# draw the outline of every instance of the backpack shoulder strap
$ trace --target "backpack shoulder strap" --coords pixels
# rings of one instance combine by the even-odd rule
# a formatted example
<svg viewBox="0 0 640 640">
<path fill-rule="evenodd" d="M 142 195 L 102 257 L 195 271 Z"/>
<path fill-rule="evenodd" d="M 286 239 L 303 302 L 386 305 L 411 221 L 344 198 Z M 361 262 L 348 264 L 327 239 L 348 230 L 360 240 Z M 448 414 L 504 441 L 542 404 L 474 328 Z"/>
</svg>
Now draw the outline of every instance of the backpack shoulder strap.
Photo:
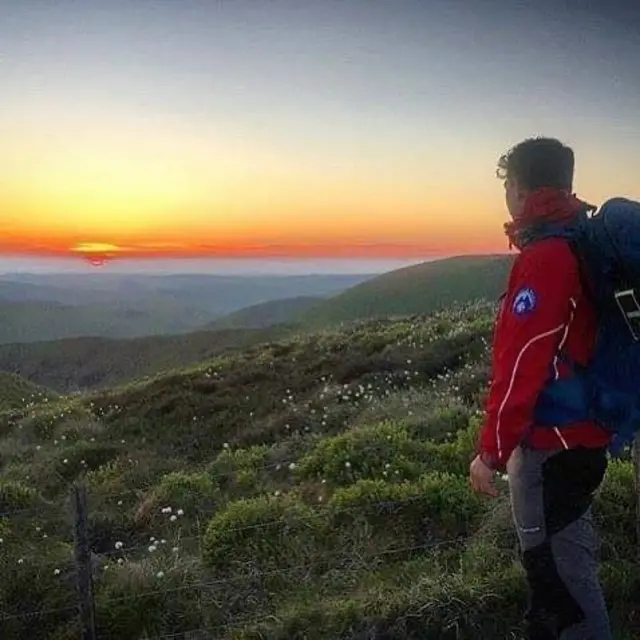
<svg viewBox="0 0 640 640">
<path fill-rule="evenodd" d="M 574 238 L 567 238 L 568 245 L 572 252 L 577 262 L 580 281 L 585 296 L 596 309 L 597 309 L 596 301 L 592 285 L 589 280 L 585 257 L 580 248 L 579 242 Z"/>
</svg>

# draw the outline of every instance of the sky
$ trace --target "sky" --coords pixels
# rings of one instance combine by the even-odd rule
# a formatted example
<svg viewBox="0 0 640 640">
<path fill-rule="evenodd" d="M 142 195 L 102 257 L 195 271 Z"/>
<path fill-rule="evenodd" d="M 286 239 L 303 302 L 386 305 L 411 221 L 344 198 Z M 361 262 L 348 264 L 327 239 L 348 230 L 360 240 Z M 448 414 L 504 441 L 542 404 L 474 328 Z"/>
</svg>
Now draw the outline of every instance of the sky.
<svg viewBox="0 0 640 640">
<path fill-rule="evenodd" d="M 387 260 L 414 261 L 448 255 L 504 252 L 509 249 L 501 227 L 506 218 L 502 185 L 495 175 L 496 159 L 513 144 L 532 135 L 555 135 L 574 148 L 577 159 L 575 187 L 578 195 L 596 204 L 616 194 L 640 199 L 640 2 L 613 0 L 591 10 L 588 2 L 543 0 L 528 7 L 500 0 L 323 0 L 319 2 L 267 0 L 83 0 L 0 0 L 0 213 L 3 224 L 0 257 L 5 265 L 16 257 L 35 261 L 77 257 L 161 260 L 167 258 L 259 260 Z"/>
</svg>

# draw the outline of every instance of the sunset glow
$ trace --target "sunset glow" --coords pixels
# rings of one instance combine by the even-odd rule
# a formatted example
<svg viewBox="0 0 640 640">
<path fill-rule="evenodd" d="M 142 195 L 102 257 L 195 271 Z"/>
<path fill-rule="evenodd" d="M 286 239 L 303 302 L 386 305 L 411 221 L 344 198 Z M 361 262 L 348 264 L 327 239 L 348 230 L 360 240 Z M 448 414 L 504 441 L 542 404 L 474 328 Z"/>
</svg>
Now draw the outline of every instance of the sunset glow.
<svg viewBox="0 0 640 640">
<path fill-rule="evenodd" d="M 17 2 L 0 20 L 0 41 L 7 52 L 7 77 L 0 88 L 3 109 L 0 118 L 0 209 L 4 224 L 0 254 L 93 257 L 96 261 L 121 257 L 272 256 L 398 257 L 507 251 L 502 225 L 506 216 L 501 185 L 494 177 L 496 158 L 513 143 L 535 134 L 557 135 L 576 148 L 577 158 L 576 191 L 595 204 L 612 195 L 639 196 L 640 145 L 636 134 L 640 97 L 629 52 L 639 39 L 633 32 L 612 35 L 591 16 L 590 50 L 583 49 L 578 21 L 558 19 L 563 41 L 549 22 L 544 28 L 550 39 L 539 53 L 525 55 L 528 27 L 541 18 L 502 11 L 491 19 L 461 5 L 458 13 L 407 1 L 405 11 L 391 11 L 378 4 L 294 9 L 285 4 L 204 4 L 182 11 L 168 3 L 156 11 L 139 7 L 105 11 L 61 1 L 31 14 Z M 581 55 L 564 58 L 564 46 L 578 49 Z M 615 108 L 599 96 L 615 94 Z"/>
</svg>

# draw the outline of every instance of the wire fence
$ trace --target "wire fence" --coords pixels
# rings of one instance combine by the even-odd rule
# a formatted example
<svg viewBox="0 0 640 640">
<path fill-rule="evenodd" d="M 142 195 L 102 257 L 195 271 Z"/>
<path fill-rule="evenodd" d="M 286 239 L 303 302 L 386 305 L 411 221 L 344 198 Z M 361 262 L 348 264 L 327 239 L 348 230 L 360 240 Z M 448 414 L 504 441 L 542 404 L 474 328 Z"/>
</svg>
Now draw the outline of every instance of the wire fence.
<svg viewBox="0 0 640 640">
<path fill-rule="evenodd" d="M 209 609 L 217 609 L 218 616 L 203 615 L 191 628 L 180 623 L 180 631 L 161 634 L 148 633 L 138 637 L 195 640 L 202 638 L 227 638 L 230 628 L 274 622 L 274 611 L 265 611 L 259 616 L 245 616 L 238 606 L 227 614 L 224 610 L 228 603 L 220 594 L 246 591 L 237 586 L 251 584 L 258 590 L 272 579 L 297 581 L 305 576 L 356 566 L 366 568 L 380 565 L 394 556 L 409 558 L 449 549 L 461 549 L 469 540 L 469 531 L 463 534 L 436 539 L 432 536 L 417 542 L 368 548 L 365 539 L 355 539 L 343 548 L 324 550 L 320 558 L 261 568 L 251 562 L 239 563 L 232 570 L 212 571 L 208 574 L 182 580 L 180 584 L 148 589 L 140 588 L 124 595 L 100 595 L 101 612 L 124 602 L 143 608 L 148 600 L 160 598 L 164 603 L 179 598 L 180 594 L 193 593 L 199 598 L 206 597 Z M 65 519 L 59 504 L 43 505 L 32 508 L 6 510 L 0 514 L 3 519 L 19 519 L 22 528 L 44 520 L 53 512 L 58 516 L 57 525 L 65 530 L 42 535 L 63 538 L 72 543 L 74 551 L 73 564 L 63 571 L 61 590 L 66 590 L 67 605 L 27 609 L 20 605 L 17 611 L 0 610 L 0 638 L 24 637 L 23 635 L 9 635 L 17 629 L 48 629 L 46 619 L 53 619 L 56 624 L 62 622 L 79 631 L 83 640 L 96 640 L 109 637 L 101 627 L 100 617 L 96 615 L 95 583 L 100 581 L 99 569 L 111 561 L 124 562 L 130 558 L 148 557 L 149 548 L 172 547 L 167 540 L 153 537 L 148 542 L 129 545 L 119 544 L 113 549 L 96 549 L 90 530 L 90 497 L 84 484 L 69 485 L 70 498 Z M 369 501 L 366 505 L 344 506 L 339 509 L 340 515 L 366 519 L 373 514 L 385 514 L 390 517 L 419 503 L 424 496 L 414 495 L 402 499 Z M 269 528 L 279 527 L 278 536 L 294 535 L 285 515 L 255 523 L 225 528 L 225 535 L 241 542 L 247 534 L 267 537 Z M 633 506 L 621 503 L 607 505 L 606 517 L 596 513 L 596 522 L 602 528 L 613 517 L 633 518 Z M 179 536 L 181 546 L 192 544 L 195 551 L 201 551 L 203 533 L 199 530 Z M 134 496 L 140 498 L 142 491 L 126 491 L 98 496 L 102 505 L 106 499 L 117 501 Z M 213 506 L 191 515 L 190 522 L 205 522 L 218 511 Z M 319 505 L 307 511 L 308 518 L 327 519 L 326 505 Z M 283 464 L 265 465 L 264 469 L 272 469 Z M 222 619 L 212 624 L 207 623 L 212 617 Z M 4 581 L 12 579 L 5 571 Z M 285 544 L 280 537 L 274 544 Z M 13 571 L 20 571 L 20 561 Z M 44 637 L 34 633 L 28 637 Z"/>
</svg>

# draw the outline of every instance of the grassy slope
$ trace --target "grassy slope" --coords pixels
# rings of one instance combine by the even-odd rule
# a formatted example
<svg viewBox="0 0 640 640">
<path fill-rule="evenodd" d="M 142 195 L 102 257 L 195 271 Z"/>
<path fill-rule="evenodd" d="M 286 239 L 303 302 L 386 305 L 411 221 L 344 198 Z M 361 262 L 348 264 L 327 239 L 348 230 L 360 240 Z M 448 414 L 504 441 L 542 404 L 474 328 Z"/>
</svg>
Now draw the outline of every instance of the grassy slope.
<svg viewBox="0 0 640 640">
<path fill-rule="evenodd" d="M 124 381 L 156 374 L 165 369 L 188 365 L 233 349 L 241 349 L 257 342 L 281 335 L 289 330 L 286 326 L 257 330 L 226 330 L 190 333 L 185 335 L 157 336 L 115 340 L 106 338 L 73 338 L 62 340 L 0 345 L 0 370 L 14 372 L 34 382 L 56 390 L 62 393 L 115 385 Z"/>
<path fill-rule="evenodd" d="M 299 316 L 300 323 L 318 327 L 368 317 L 382 317 L 390 315 L 404 315 L 416 313 L 428 313 L 446 308 L 455 303 L 463 303 L 480 299 L 494 300 L 500 295 L 505 287 L 512 256 L 499 255 L 495 256 L 469 256 L 457 257 L 420 264 L 393 271 L 356 286 L 313 307 Z"/>
<path fill-rule="evenodd" d="M 67 498 L 70 481 L 83 477 L 89 489 L 91 540 L 96 577 L 96 618 L 101 636 L 128 640 L 171 634 L 184 638 L 293 639 L 403 638 L 440 639 L 515 638 L 524 595 L 504 484 L 498 502 L 483 500 L 468 491 L 467 470 L 479 424 L 479 413 L 486 381 L 492 308 L 471 307 L 434 316 L 376 321 L 260 345 L 150 380 L 30 408 L 1 426 L 0 511 L 12 513 L 0 522 L 2 542 L 0 596 L 3 638 L 77 638 L 75 612 L 63 610 L 75 603 Z M 615 623 L 631 639 L 640 581 L 635 551 L 633 470 L 629 462 L 612 464 L 595 510 L 599 523 L 604 523 L 603 576 Z M 47 609 L 46 616 L 20 617 L 33 609 Z M 209 631 L 184 635 L 190 628 Z"/>
</svg>

